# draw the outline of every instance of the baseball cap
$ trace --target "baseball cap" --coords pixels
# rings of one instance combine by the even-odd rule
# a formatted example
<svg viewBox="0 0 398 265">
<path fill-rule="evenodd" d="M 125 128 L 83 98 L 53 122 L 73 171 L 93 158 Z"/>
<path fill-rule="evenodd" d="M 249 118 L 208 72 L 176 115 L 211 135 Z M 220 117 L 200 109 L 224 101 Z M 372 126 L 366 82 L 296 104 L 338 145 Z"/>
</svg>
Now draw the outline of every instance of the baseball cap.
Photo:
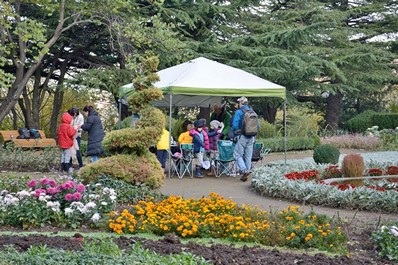
<svg viewBox="0 0 398 265">
<path fill-rule="evenodd" d="M 243 104 L 248 102 L 248 99 L 247 98 L 242 96 L 243 97 L 238 98 L 237 101 L 238 102 Z"/>
</svg>

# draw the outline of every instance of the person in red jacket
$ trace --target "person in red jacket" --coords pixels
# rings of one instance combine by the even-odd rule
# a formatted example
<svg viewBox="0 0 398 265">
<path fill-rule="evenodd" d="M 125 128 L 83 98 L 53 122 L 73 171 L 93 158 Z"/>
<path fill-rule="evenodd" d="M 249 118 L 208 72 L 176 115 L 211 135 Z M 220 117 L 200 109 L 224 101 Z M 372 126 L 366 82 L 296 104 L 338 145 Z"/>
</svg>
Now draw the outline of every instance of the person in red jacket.
<svg viewBox="0 0 398 265">
<path fill-rule="evenodd" d="M 65 172 L 69 172 L 71 168 L 70 160 L 71 158 L 71 147 L 73 146 L 73 142 L 74 136 L 76 133 L 77 126 L 75 126 L 76 128 L 72 127 L 71 124 L 72 120 L 72 116 L 67 112 L 66 112 L 62 115 L 61 122 L 61 123 L 58 129 L 58 144 L 61 149 L 61 170 Z"/>
</svg>

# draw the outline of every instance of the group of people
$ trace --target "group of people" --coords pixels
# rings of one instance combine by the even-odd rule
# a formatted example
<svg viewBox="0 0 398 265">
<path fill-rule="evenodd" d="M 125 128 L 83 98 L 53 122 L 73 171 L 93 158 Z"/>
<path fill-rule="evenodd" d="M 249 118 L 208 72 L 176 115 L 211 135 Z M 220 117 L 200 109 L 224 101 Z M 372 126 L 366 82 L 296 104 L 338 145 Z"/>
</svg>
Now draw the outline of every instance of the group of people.
<svg viewBox="0 0 398 265">
<path fill-rule="evenodd" d="M 76 157 L 79 167 L 80 168 L 84 166 L 82 156 L 80 150 L 82 131 L 87 131 L 88 133 L 87 155 L 90 156 L 90 162 L 94 162 L 98 160 L 100 155 L 103 154 L 102 141 L 105 135 L 101 120 L 95 109 L 91 106 L 84 106 L 82 115 L 77 107 L 73 107 L 63 114 L 61 118 L 61 123 L 58 129 L 58 144 L 61 149 L 61 170 L 65 172 L 69 172 L 73 171 L 72 162 L 72 157 Z M 85 115 L 86 121 L 84 118 Z"/>
<path fill-rule="evenodd" d="M 232 116 L 226 109 L 224 104 L 215 104 L 213 113 L 210 118 L 210 128 L 207 127 L 206 119 L 199 119 L 194 122 L 187 120 L 182 124 L 183 132 L 178 136 L 178 145 L 187 144 L 193 144 L 193 151 L 197 160 L 195 167 L 195 172 L 194 176 L 198 178 L 202 178 L 201 168 L 209 169 L 211 162 L 207 159 L 217 157 L 217 142 L 220 140 L 233 140 L 235 143 L 234 156 L 240 171 L 241 181 L 246 181 L 251 172 L 251 163 L 254 141 L 255 143 L 255 136 L 249 136 L 242 133 L 243 117 L 245 112 L 252 109 L 248 105 L 248 101 L 246 97 L 240 97 L 237 101 L 238 105 L 235 114 Z M 164 133 L 158 143 L 157 156 L 163 168 L 165 168 L 168 145 L 170 136 L 167 130 L 164 130 Z M 211 170 L 207 175 L 212 175 Z"/>
</svg>

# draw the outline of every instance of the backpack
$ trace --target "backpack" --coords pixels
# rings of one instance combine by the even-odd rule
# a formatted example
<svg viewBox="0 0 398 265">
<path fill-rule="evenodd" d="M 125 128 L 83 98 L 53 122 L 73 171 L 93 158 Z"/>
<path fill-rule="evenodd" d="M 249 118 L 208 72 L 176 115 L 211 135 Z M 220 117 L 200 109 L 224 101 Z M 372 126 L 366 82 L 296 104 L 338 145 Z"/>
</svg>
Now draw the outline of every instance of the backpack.
<svg viewBox="0 0 398 265">
<path fill-rule="evenodd" d="M 41 136 L 38 130 L 33 128 L 29 130 L 30 136 L 30 138 L 35 139 L 41 139 Z"/>
<path fill-rule="evenodd" d="M 256 136 L 258 132 L 258 117 L 256 113 L 251 109 L 247 110 L 243 110 L 244 113 L 242 123 L 242 128 L 241 130 L 243 135 L 250 137 L 251 136 Z"/>
<path fill-rule="evenodd" d="M 26 128 L 19 128 L 18 130 L 19 136 L 18 134 L 17 139 L 30 139 L 30 134 L 28 129 Z"/>
</svg>

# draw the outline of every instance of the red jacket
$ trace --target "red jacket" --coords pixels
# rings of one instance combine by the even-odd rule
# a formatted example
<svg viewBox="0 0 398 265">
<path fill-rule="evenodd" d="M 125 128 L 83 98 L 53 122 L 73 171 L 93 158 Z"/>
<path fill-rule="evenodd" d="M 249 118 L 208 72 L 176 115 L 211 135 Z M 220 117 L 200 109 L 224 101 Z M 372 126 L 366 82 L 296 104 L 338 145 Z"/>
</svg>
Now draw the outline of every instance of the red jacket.
<svg viewBox="0 0 398 265">
<path fill-rule="evenodd" d="M 66 112 L 62 115 L 61 122 L 61 123 L 58 129 L 58 145 L 62 148 L 69 148 L 73 146 L 73 140 L 75 133 L 76 135 L 76 130 L 70 125 L 72 120 L 72 116 L 68 113 Z"/>
</svg>

